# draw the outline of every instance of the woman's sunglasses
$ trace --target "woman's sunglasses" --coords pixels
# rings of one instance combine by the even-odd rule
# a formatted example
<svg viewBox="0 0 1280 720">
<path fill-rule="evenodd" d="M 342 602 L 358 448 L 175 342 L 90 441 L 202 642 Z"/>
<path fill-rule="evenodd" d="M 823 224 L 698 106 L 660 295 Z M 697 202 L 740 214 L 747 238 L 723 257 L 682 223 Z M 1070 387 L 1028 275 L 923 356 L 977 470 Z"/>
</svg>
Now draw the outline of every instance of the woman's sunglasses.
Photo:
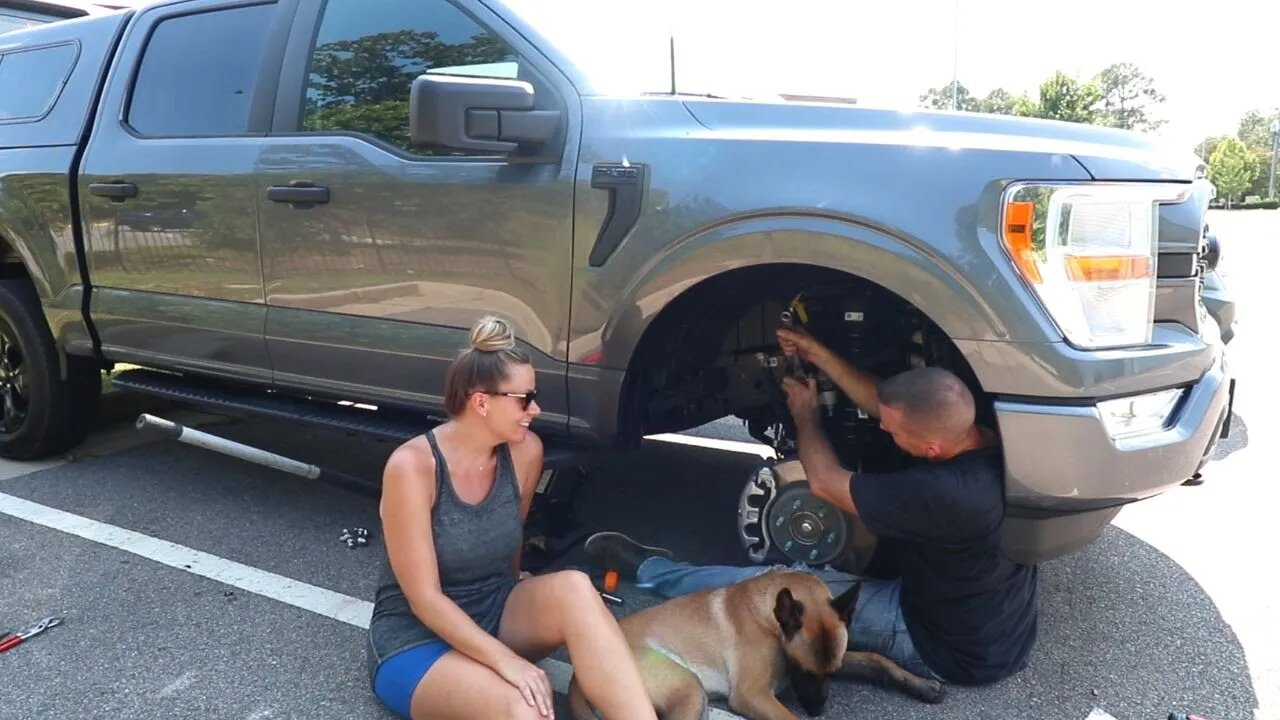
<svg viewBox="0 0 1280 720">
<path fill-rule="evenodd" d="M 536 389 L 531 391 L 522 393 L 514 392 L 490 392 L 486 391 L 486 394 L 493 396 L 503 396 L 515 398 L 521 401 L 522 409 L 527 410 L 532 403 L 536 401 L 537 393 Z"/>
</svg>

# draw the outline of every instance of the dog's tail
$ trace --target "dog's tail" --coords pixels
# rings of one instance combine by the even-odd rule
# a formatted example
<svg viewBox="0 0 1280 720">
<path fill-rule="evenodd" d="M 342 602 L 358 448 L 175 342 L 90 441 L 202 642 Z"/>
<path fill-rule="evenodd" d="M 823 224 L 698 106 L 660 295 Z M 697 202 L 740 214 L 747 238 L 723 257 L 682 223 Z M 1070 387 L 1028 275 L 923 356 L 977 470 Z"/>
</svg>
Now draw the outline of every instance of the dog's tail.
<svg viewBox="0 0 1280 720">
<path fill-rule="evenodd" d="M 568 698 L 571 714 L 574 720 L 598 720 L 598 717 L 583 693 L 578 683 L 575 675 L 570 681 L 568 688 Z"/>
</svg>

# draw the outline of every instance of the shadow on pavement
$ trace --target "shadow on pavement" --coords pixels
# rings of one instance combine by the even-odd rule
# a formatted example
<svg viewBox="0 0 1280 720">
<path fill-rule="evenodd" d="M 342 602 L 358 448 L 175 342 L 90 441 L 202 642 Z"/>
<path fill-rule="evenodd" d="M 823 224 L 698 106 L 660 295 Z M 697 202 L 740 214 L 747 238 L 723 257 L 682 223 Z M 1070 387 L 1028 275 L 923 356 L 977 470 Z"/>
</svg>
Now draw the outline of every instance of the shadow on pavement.
<svg viewBox="0 0 1280 720">
<path fill-rule="evenodd" d="M 1250 720 L 1257 701 L 1241 644 L 1200 585 L 1173 560 L 1139 539 L 1113 526 L 1085 550 L 1041 566 L 1041 616 L 1038 646 L 1031 665 L 1020 675 L 985 689 L 951 686 L 943 704 L 929 707 L 885 689 L 845 682 L 835 688 L 826 717 L 925 718 L 1044 718 L 1082 720 L 1096 707 L 1122 720 L 1165 720 L 1170 712 L 1198 713 L 1212 720 Z M 744 564 L 747 560 L 736 538 L 735 514 L 738 494 L 758 459 L 751 456 L 650 442 L 643 450 L 596 469 L 583 504 L 582 518 L 593 527 L 626 531 L 643 541 L 668 546 L 682 559 L 704 563 Z M 657 599 L 627 586 L 623 614 L 654 603 Z M 583 561 L 577 552 L 565 559 L 570 563 Z"/>
<path fill-rule="evenodd" d="M 1224 459 L 1234 453 L 1247 447 L 1249 443 L 1249 434 L 1248 427 L 1243 417 L 1233 410 L 1231 417 L 1230 433 L 1228 437 L 1222 440 L 1215 450 L 1212 460 L 1217 461 Z"/>
</svg>

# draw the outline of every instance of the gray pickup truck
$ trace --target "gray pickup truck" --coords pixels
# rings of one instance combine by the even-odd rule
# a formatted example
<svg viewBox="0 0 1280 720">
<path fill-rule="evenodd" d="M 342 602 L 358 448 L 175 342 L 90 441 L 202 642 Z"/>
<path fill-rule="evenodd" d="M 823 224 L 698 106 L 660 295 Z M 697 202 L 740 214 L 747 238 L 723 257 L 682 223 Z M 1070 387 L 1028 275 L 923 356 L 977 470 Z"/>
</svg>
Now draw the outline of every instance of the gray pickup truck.
<svg viewBox="0 0 1280 720">
<path fill-rule="evenodd" d="M 1218 251 L 1204 218 L 1213 191 L 1196 156 L 1166 156 L 1142 135 L 1090 126 L 975 114 L 881 110 L 848 104 L 696 95 L 680 86 L 674 42 L 653 35 L 583 37 L 533 0 L 163 0 L 144 8 L 94 14 L 0 34 L 0 396 L 0 455 L 36 459 L 82 441 L 106 368 L 132 366 L 113 380 L 124 389 L 395 434 L 413 433 L 440 411 L 442 375 L 475 318 L 493 312 L 510 319 L 535 362 L 542 415 L 536 428 L 552 447 L 616 448 L 732 415 L 784 455 L 794 448 L 778 381 L 787 368 L 773 335 L 785 312 L 855 364 L 882 377 L 921 364 L 948 367 L 970 383 L 1007 456 L 1008 552 L 1027 562 L 1059 557 L 1092 541 L 1124 505 L 1165 491 L 1198 474 L 1228 429 L 1233 385 L 1223 352 L 1233 324 L 1233 303 L 1213 271 Z M 826 430 L 849 468 L 889 469 L 905 461 L 875 423 L 833 392 L 824 399 Z"/>
</svg>

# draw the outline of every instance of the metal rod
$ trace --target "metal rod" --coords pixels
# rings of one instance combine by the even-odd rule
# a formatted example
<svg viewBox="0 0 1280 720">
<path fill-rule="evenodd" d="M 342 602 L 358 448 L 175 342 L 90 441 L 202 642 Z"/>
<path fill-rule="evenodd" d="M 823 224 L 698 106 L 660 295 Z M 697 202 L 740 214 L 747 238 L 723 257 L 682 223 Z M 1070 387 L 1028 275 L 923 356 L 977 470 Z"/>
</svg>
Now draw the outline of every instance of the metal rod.
<svg viewBox="0 0 1280 720">
<path fill-rule="evenodd" d="M 184 426 L 162 418 L 143 413 L 138 418 L 136 424 L 138 429 L 155 429 L 174 440 L 310 479 L 317 479 L 321 472 L 319 467 L 300 462 L 292 459 Z"/>
<path fill-rule="evenodd" d="M 1280 147 L 1280 118 L 1271 123 L 1270 128 L 1272 139 L 1272 147 L 1268 198 L 1273 200 L 1276 196 L 1275 181 L 1276 172 L 1277 152 Z"/>
<path fill-rule="evenodd" d="M 368 495 L 376 495 L 379 489 L 372 484 L 350 476 L 296 460 L 178 424 L 166 419 L 144 413 L 137 418 L 136 427 L 140 430 L 153 430 L 180 442 L 267 467 L 308 479 L 321 481 Z"/>
</svg>

